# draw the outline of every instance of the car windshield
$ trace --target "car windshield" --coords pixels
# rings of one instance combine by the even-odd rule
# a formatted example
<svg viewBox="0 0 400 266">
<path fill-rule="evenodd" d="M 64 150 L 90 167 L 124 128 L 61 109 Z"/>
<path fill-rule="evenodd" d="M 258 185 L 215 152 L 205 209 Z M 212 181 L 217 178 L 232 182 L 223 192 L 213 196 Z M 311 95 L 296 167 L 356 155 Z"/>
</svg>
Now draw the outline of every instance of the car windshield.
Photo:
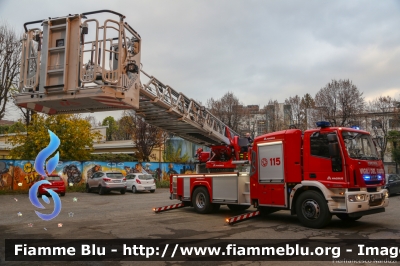
<svg viewBox="0 0 400 266">
<path fill-rule="evenodd" d="M 47 175 L 46 180 L 53 181 L 58 181 L 62 179 L 58 176 L 48 176 Z"/>
<path fill-rule="evenodd" d="M 378 158 L 376 150 L 370 135 L 357 132 L 342 131 L 342 135 L 346 148 L 348 154 L 350 158 L 364 160 L 377 160 Z"/>
<path fill-rule="evenodd" d="M 114 178 L 118 179 L 123 178 L 123 177 L 122 173 L 107 173 L 106 176 L 110 178 Z"/>
<path fill-rule="evenodd" d="M 138 178 L 142 180 L 147 180 L 152 179 L 152 175 L 146 174 L 144 175 L 139 175 Z"/>
</svg>

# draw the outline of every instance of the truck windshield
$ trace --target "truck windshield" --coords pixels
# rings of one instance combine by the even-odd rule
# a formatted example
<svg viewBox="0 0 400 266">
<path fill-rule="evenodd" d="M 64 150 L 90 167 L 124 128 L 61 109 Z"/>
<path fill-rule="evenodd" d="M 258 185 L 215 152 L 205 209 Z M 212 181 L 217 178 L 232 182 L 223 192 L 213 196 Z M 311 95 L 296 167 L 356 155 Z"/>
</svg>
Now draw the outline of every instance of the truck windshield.
<svg viewBox="0 0 400 266">
<path fill-rule="evenodd" d="M 357 132 L 342 131 L 342 135 L 346 148 L 348 154 L 350 158 L 364 160 L 377 160 L 378 158 L 376 150 L 370 135 Z"/>
</svg>

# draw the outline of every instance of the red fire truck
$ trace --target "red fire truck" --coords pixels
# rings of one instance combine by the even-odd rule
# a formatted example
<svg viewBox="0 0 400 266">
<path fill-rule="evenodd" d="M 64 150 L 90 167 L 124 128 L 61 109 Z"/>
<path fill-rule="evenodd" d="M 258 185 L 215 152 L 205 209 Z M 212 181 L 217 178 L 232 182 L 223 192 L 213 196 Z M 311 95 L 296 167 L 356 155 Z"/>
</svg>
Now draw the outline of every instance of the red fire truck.
<svg viewBox="0 0 400 266">
<path fill-rule="evenodd" d="M 233 210 L 244 210 L 252 205 L 262 213 L 268 213 L 280 210 L 290 210 L 292 214 L 296 214 L 305 226 L 319 228 L 327 224 L 333 214 L 344 220 L 357 220 L 364 215 L 383 212 L 388 203 L 387 192 L 384 188 L 384 169 L 368 132 L 349 128 L 337 128 L 321 122 L 318 129 L 303 132 L 294 129 L 258 136 L 251 147 L 233 131 L 200 104 L 145 72 L 141 68 L 141 37 L 125 20 L 125 16 L 109 9 L 25 22 L 22 44 L 19 92 L 13 97 L 18 106 L 51 115 L 59 114 L 124 110 L 134 110 L 149 123 L 191 142 L 211 147 L 211 152 L 198 151 L 199 162 L 197 175 L 171 175 L 170 198 L 181 200 L 183 205 L 192 205 L 199 214 L 214 211 L 224 204 Z M 104 18 L 104 13 L 114 17 L 114 19 Z"/>
<path fill-rule="evenodd" d="M 185 206 L 193 206 L 198 213 L 207 213 L 218 210 L 221 205 L 226 205 L 233 210 L 244 210 L 252 206 L 256 207 L 263 215 L 280 210 L 288 210 L 299 219 L 304 226 L 320 229 L 329 223 L 333 214 L 344 221 L 355 221 L 365 215 L 384 212 L 389 203 L 387 192 L 384 188 L 384 165 L 378 158 L 372 138 L 368 132 L 351 128 L 339 127 L 332 127 L 326 122 L 318 122 L 318 129 L 303 131 L 296 129 L 291 129 L 258 136 L 246 152 L 246 139 L 241 139 L 236 136 L 232 138 L 230 145 L 213 146 L 210 152 L 199 152 L 199 160 L 202 164 L 198 168 L 198 174 L 186 175 L 171 175 L 170 189 L 171 199 L 180 199 Z"/>
</svg>

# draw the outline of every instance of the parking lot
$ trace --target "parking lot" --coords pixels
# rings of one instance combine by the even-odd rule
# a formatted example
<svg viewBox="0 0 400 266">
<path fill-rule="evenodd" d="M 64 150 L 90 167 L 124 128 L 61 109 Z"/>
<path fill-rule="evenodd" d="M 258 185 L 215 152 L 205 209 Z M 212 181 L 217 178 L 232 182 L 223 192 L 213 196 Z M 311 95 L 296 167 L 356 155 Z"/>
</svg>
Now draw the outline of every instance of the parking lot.
<svg viewBox="0 0 400 266">
<path fill-rule="evenodd" d="M 50 221 L 43 221 L 34 213 L 36 209 L 30 202 L 27 194 L 0 196 L 0 211 L 1 257 L 0 264 L 4 264 L 4 239 L 114 239 L 118 238 L 165 239 L 258 239 L 262 238 L 271 239 L 400 239 L 399 215 L 400 211 L 400 196 L 396 195 L 390 198 L 389 206 L 384 213 L 364 217 L 357 222 L 346 224 L 334 216 L 329 226 L 323 229 L 312 229 L 303 227 L 297 220 L 296 216 L 291 216 L 288 211 L 282 211 L 272 214 L 267 217 L 259 217 L 230 226 L 225 224 L 225 218 L 239 214 L 229 210 L 226 206 L 222 206 L 218 213 L 204 215 L 196 214 L 191 206 L 156 214 L 151 209 L 180 202 L 169 200 L 169 189 L 157 189 L 155 193 L 148 192 L 133 194 L 128 191 L 125 195 L 115 192 L 100 196 L 96 193 L 68 193 L 61 198 L 62 206 L 61 213 L 54 219 Z M 130 263 L 98 262 L 80 264 L 76 261 L 75 265 L 131 265 Z M 156 262 L 150 262 L 155 265 L 169 265 L 172 263 Z M 48 204 L 46 210 L 52 211 L 52 204 Z M 47 265 L 59 265 L 66 264 L 60 262 Z M 23 265 L 19 263 L 6 263 L 12 265 Z M 280 262 L 268 262 L 270 266 Z M 230 264 L 220 262 L 217 264 Z M 57 226 L 62 223 L 62 227 Z"/>
</svg>

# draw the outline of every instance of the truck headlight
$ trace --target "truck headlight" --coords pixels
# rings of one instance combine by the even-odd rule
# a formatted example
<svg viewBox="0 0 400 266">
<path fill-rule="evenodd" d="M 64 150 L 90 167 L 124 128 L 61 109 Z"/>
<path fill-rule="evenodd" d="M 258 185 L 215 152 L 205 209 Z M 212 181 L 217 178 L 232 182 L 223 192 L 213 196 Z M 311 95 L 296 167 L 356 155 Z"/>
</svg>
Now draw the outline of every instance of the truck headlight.
<svg viewBox="0 0 400 266">
<path fill-rule="evenodd" d="M 350 195 L 348 196 L 348 200 L 351 202 L 358 202 L 365 201 L 365 195 L 363 194 L 358 194 L 356 195 Z"/>
</svg>

